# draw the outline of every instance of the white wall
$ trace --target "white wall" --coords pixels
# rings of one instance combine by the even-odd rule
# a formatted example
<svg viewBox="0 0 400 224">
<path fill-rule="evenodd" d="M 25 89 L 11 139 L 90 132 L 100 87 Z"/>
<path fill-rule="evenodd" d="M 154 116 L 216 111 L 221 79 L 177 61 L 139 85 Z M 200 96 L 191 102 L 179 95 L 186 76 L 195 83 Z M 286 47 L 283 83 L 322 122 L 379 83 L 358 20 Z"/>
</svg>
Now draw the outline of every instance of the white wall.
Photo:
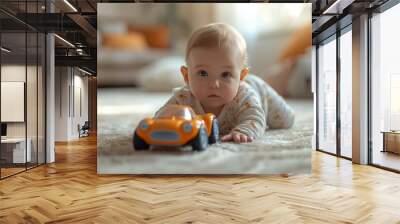
<svg viewBox="0 0 400 224">
<path fill-rule="evenodd" d="M 82 122 L 87 121 L 88 117 L 88 97 L 87 99 L 88 93 L 88 80 L 87 76 L 84 77 L 80 75 L 75 75 L 75 84 L 74 82 L 75 87 L 77 87 L 81 88 L 82 94 L 82 116 L 79 116 L 81 120 L 80 121 Z"/>
<path fill-rule="evenodd" d="M 26 82 L 25 77 L 27 68 L 27 73 L 30 86 L 36 86 L 36 80 L 32 80 L 32 76 L 31 78 L 30 75 L 36 75 L 36 67 L 30 66 L 25 67 L 25 65 L 1 65 L 1 81 L 11 81 Z M 32 113 L 32 111 L 36 111 L 36 88 L 27 88 L 27 104 L 31 107 L 27 112 L 27 119 L 29 123 L 28 126 L 28 137 L 30 137 L 29 134 L 36 130 L 36 121 L 37 117 L 36 113 Z M 7 122 L 7 133 L 8 137 L 25 137 L 25 127 L 26 122 Z M 7 110 L 7 108 L 1 108 L 1 110 Z M 35 125 L 30 123 L 34 121 Z M 32 105 L 31 102 L 35 102 Z"/>
<path fill-rule="evenodd" d="M 69 99 L 68 90 L 70 82 L 69 69 L 66 67 L 56 67 L 55 70 L 55 141 L 68 141 L 68 131 L 69 127 L 68 123 L 69 113 Z"/>
<path fill-rule="evenodd" d="M 22 102 L 23 106 L 19 109 L 23 117 L 26 111 L 26 117 L 20 122 L 7 122 L 7 137 L 12 138 L 24 138 L 25 134 L 29 140 L 32 158 L 32 162 L 36 162 L 36 158 L 39 159 L 38 163 L 44 163 L 44 154 L 45 146 L 44 137 L 45 133 L 44 128 L 45 124 L 44 115 L 44 83 L 43 81 L 44 75 L 41 67 L 31 66 L 27 66 L 19 64 L 3 64 L 1 67 L 1 82 L 24 82 L 26 86 L 26 108 L 25 106 L 25 102 Z M 18 111 L 6 111 L 14 109 L 7 107 L 1 107 L 2 112 L 16 113 Z M 2 98 L 8 98 L 7 95 L 2 95 Z M 20 90 L 22 94 L 24 94 L 24 90 Z M 2 93 L 4 94 L 4 89 L 2 89 Z"/>
<path fill-rule="evenodd" d="M 25 64 L 24 66 L 20 65 L 2 65 L 1 68 L 1 80 L 4 81 L 20 81 L 25 82 Z M 25 137 L 25 123 L 23 122 L 14 122 L 10 123 L 7 123 L 7 137 Z M 5 110 L 7 108 L 1 108 L 1 110 Z"/>
<path fill-rule="evenodd" d="M 74 100 L 74 106 L 72 109 L 72 113 L 71 126 L 72 128 L 70 133 L 73 139 L 74 138 L 78 138 L 79 136 L 78 128 L 78 124 L 83 125 L 85 121 L 88 121 L 88 79 L 87 77 L 83 77 L 80 75 L 76 75 L 76 71 L 75 69 L 74 81 L 73 86 L 74 84 L 74 96 L 72 96 Z"/>
<path fill-rule="evenodd" d="M 56 78 L 55 109 L 56 130 L 55 135 L 55 141 L 67 141 L 79 138 L 78 128 L 78 124 L 83 125 L 88 119 L 88 78 L 82 76 L 83 74 L 79 70 L 69 67 L 56 67 Z M 82 112 L 80 114 L 80 104 Z"/>
</svg>

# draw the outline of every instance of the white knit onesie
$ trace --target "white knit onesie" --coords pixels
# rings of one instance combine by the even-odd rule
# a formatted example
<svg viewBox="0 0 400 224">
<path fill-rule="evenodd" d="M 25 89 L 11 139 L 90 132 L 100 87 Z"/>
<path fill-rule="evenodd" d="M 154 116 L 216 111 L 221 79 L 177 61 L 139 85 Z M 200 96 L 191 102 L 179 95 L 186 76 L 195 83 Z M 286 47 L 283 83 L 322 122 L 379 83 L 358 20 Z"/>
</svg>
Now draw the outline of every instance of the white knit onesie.
<svg viewBox="0 0 400 224">
<path fill-rule="evenodd" d="M 262 79 L 254 75 L 249 74 L 240 85 L 238 92 L 234 99 L 230 102 L 225 104 L 218 117 L 220 134 L 224 135 L 228 134 L 232 131 L 236 131 L 247 135 L 256 138 L 264 134 L 265 130 L 269 128 L 290 128 L 294 122 L 294 111 L 276 91 L 272 88 Z M 205 114 L 201 104 L 192 94 L 187 85 L 173 89 L 173 95 L 164 106 L 168 104 L 178 104 L 191 106 L 195 113 L 200 114 Z"/>
</svg>

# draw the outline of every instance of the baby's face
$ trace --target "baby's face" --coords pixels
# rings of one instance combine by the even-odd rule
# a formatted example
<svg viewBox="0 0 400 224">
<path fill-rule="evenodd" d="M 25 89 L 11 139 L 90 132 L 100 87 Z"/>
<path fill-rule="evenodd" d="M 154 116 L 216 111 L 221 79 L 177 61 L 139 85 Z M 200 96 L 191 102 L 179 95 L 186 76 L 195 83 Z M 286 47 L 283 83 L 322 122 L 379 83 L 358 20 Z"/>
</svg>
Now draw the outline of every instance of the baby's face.
<svg viewBox="0 0 400 224">
<path fill-rule="evenodd" d="M 218 108 L 233 100 L 237 93 L 242 75 L 244 77 L 247 73 L 247 69 L 243 69 L 240 53 L 238 49 L 233 48 L 227 49 L 198 47 L 192 49 L 188 57 L 188 69 L 187 67 L 188 75 L 184 78 L 192 93 L 200 102 L 204 108 Z M 244 75 L 244 70 L 246 70 Z"/>
</svg>

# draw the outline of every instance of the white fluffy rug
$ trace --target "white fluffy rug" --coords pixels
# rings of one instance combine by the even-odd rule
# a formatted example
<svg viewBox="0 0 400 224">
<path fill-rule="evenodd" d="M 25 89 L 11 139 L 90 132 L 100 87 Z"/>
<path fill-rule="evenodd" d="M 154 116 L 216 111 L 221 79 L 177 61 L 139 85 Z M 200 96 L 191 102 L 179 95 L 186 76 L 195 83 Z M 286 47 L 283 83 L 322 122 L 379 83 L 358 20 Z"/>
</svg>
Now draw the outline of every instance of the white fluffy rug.
<svg viewBox="0 0 400 224">
<path fill-rule="evenodd" d="M 132 144 L 132 137 L 135 127 L 142 118 L 153 115 L 154 111 L 162 105 L 169 98 L 170 92 L 163 93 L 147 92 L 132 88 L 109 88 L 98 90 L 98 173 L 103 174 L 263 174 L 298 173 L 311 172 L 311 142 L 313 131 L 313 105 L 311 100 L 288 100 L 296 111 L 296 123 L 291 129 L 269 130 L 260 138 L 251 143 L 240 144 L 230 143 L 222 143 L 211 146 L 203 152 L 193 152 L 188 148 L 166 149 L 158 148 L 148 151 L 134 151 Z"/>
</svg>

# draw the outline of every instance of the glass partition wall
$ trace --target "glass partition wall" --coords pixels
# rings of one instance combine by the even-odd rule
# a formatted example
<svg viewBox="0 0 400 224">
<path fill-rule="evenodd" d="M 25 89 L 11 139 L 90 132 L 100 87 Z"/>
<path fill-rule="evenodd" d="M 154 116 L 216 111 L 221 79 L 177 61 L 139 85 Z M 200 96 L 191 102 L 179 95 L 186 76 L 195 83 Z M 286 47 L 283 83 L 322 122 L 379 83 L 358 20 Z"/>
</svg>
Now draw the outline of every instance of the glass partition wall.
<svg viewBox="0 0 400 224">
<path fill-rule="evenodd" d="M 2 179 L 15 174 L 45 163 L 45 54 L 45 35 L 32 27 L 19 21 L 10 14 L 0 11 L 0 41 L 1 51 L 0 62 L 1 102 L 0 109 L 1 133 L 0 156 L 0 178 Z M 27 1 L 18 1 L 18 7 L 25 12 L 38 12 L 39 8 L 39 1 L 34 1 L 27 3 Z"/>
</svg>

